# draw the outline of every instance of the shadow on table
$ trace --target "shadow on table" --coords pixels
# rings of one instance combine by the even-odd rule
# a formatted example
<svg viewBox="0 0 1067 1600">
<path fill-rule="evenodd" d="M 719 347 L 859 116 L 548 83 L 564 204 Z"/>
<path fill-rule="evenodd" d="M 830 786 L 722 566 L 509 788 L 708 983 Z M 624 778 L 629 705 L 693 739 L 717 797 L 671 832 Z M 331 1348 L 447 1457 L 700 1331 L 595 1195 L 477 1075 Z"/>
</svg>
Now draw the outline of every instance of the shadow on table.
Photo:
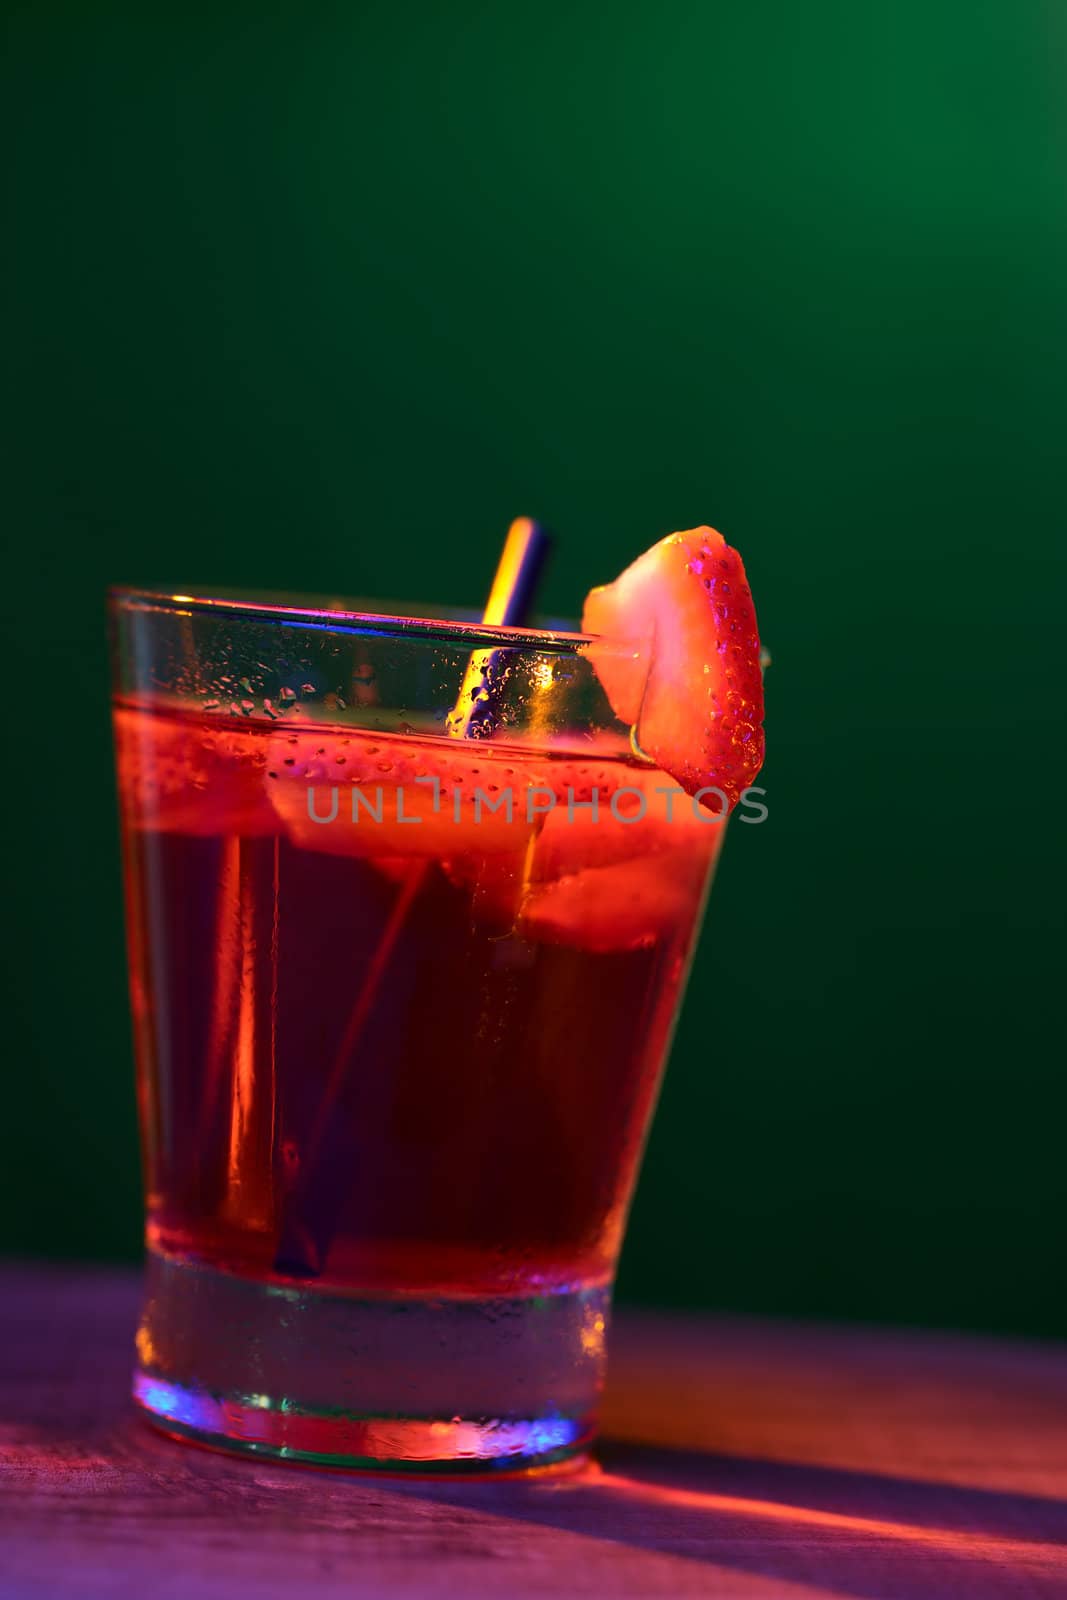
<svg viewBox="0 0 1067 1600">
<path fill-rule="evenodd" d="M 996 1600 L 1008 1594 L 1063 1596 L 1067 1591 L 1067 1503 L 1030 1495 L 966 1488 L 800 1464 L 725 1456 L 606 1440 L 598 1450 L 599 1462 L 571 1477 L 443 1484 L 424 1480 L 399 1483 L 400 1492 L 664 1554 L 682 1556 L 785 1581 L 819 1583 L 860 1600 L 910 1600 L 957 1593 L 971 1600 Z"/>
</svg>

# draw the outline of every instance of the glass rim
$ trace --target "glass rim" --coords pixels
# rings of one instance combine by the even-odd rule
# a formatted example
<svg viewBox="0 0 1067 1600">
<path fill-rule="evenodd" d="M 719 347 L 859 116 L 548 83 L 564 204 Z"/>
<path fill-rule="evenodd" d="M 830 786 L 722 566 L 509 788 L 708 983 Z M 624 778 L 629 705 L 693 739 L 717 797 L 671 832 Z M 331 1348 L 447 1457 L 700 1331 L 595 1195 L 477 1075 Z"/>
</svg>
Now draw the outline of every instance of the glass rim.
<svg viewBox="0 0 1067 1600">
<path fill-rule="evenodd" d="M 324 605 L 307 596 L 260 595 L 219 587 L 196 593 L 118 584 L 108 587 L 108 604 L 126 611 L 160 612 L 174 616 L 202 615 L 286 626 L 351 636 L 390 639 L 422 639 L 468 646 L 471 650 L 501 648 L 538 650 L 543 653 L 574 654 L 597 641 L 597 636 L 565 628 L 542 628 L 485 623 L 464 618 L 462 607 L 440 607 L 440 615 L 425 614 L 434 608 L 424 607 L 420 614 L 362 609 L 362 604 Z"/>
</svg>

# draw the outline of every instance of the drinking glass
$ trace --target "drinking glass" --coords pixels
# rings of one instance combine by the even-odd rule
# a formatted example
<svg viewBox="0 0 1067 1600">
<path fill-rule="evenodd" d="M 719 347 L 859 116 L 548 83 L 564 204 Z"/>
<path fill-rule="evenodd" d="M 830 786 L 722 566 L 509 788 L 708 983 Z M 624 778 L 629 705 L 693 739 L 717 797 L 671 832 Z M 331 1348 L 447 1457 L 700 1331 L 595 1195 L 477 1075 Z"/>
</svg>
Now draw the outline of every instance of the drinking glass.
<svg viewBox="0 0 1067 1600">
<path fill-rule="evenodd" d="M 114 718 L 146 1203 L 147 1281 L 133 1386 L 137 1405 L 168 1433 L 254 1453 L 333 1465 L 441 1471 L 539 1466 L 582 1453 L 595 1433 L 613 1278 L 635 1177 L 724 824 L 649 763 L 611 711 L 596 671 L 607 646 L 569 631 L 484 627 L 446 616 L 420 618 L 246 597 L 168 595 L 128 590 L 113 593 Z"/>
</svg>

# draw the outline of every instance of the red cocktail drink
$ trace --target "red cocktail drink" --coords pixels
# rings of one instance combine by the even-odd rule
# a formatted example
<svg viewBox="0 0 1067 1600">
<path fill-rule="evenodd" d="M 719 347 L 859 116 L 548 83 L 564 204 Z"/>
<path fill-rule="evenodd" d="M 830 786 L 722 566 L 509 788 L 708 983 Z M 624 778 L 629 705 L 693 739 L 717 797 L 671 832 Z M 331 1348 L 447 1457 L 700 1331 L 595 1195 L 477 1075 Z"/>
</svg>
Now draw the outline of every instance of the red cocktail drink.
<svg viewBox="0 0 1067 1600">
<path fill-rule="evenodd" d="M 510 1466 L 554 1460 L 583 1448 L 594 1427 L 611 1287 L 630 1197 L 723 821 L 637 752 L 609 709 L 578 636 L 498 633 L 447 625 L 128 595 L 116 601 L 119 671 L 115 727 L 125 857 L 131 976 L 146 1171 L 149 1284 L 134 1392 L 143 1408 L 174 1432 L 306 1460 L 398 1466 Z M 492 645 L 498 681 L 492 730 L 451 738 L 446 714 L 473 649 Z"/>
</svg>

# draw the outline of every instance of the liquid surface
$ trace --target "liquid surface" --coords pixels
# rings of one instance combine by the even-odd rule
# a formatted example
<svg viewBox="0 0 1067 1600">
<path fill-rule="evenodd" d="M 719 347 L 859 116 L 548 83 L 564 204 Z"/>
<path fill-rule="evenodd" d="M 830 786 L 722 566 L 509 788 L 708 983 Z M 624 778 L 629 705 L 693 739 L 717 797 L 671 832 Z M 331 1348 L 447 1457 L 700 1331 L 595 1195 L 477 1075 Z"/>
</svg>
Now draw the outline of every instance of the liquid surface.
<svg viewBox="0 0 1067 1600">
<path fill-rule="evenodd" d="M 126 860 L 131 977 L 149 1205 L 149 1241 L 161 1249 L 242 1273 L 376 1292 L 478 1294 L 603 1281 L 610 1276 L 711 865 L 724 829 L 700 819 L 662 773 L 618 760 L 528 757 L 488 746 L 327 728 L 275 727 L 120 705 L 115 720 Z"/>
</svg>

